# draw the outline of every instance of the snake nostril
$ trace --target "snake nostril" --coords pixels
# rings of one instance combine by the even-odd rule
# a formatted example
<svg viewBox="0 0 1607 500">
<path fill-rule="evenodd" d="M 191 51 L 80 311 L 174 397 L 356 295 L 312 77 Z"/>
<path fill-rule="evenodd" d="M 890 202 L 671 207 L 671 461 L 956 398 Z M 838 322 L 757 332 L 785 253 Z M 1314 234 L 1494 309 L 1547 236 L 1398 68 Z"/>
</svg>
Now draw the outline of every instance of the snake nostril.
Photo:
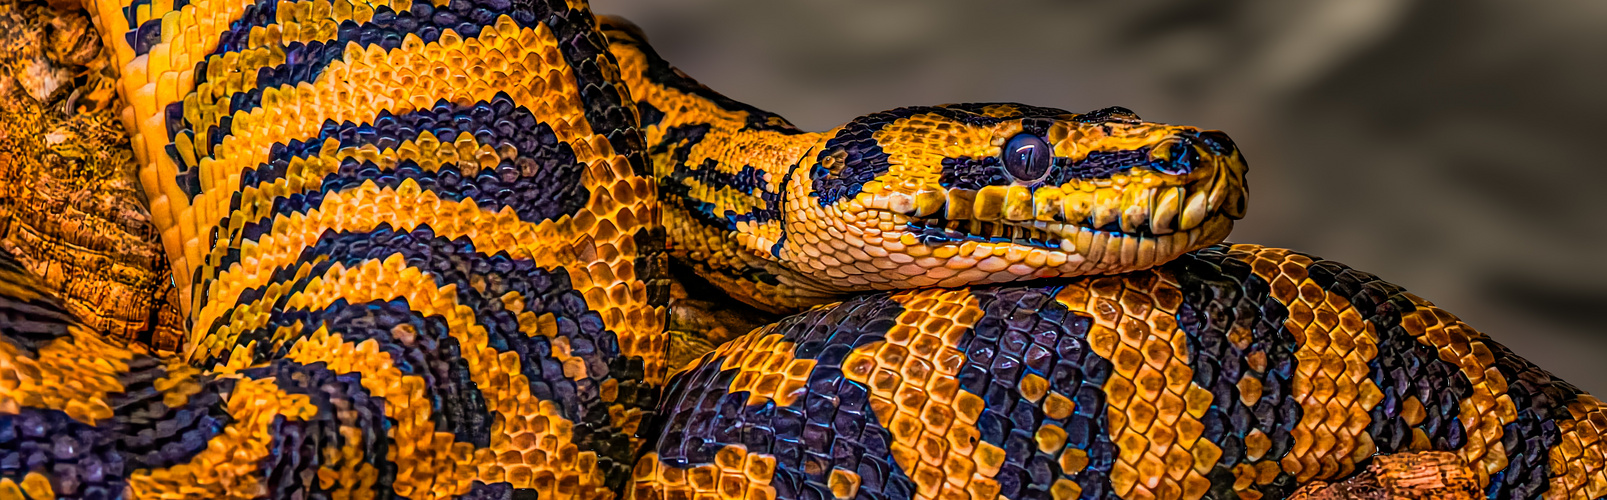
<svg viewBox="0 0 1607 500">
<path fill-rule="evenodd" d="M 1231 155 L 1237 148 L 1231 139 L 1222 132 L 1214 130 L 1179 134 L 1179 140 L 1172 141 L 1168 148 L 1168 160 L 1153 166 L 1156 170 L 1168 174 L 1179 175 L 1191 172 L 1203 162 L 1201 148 L 1207 154 L 1215 156 Z"/>
<path fill-rule="evenodd" d="M 1212 130 L 1200 132 L 1194 137 L 1212 154 L 1221 155 L 1231 154 L 1236 149 L 1236 145 L 1228 135 L 1220 131 Z"/>
<path fill-rule="evenodd" d="M 1195 142 L 1190 136 L 1184 136 L 1184 140 L 1174 141 L 1168 147 L 1168 160 L 1154 165 L 1155 170 L 1172 175 L 1182 175 L 1193 171 L 1200 162 L 1200 155 L 1194 146 Z"/>
</svg>

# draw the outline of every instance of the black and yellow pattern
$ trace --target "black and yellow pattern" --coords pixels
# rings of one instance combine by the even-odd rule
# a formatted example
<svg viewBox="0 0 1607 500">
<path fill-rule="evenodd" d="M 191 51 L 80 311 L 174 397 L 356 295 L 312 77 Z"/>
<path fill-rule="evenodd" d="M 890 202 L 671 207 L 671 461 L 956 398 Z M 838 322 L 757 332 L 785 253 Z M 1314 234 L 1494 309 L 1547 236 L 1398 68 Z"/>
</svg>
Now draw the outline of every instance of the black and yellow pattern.
<svg viewBox="0 0 1607 500">
<path fill-rule="evenodd" d="M 1440 309 L 1370 275 L 1287 250 L 1216 245 L 1245 210 L 1244 159 L 1223 133 L 1149 123 L 1118 107 L 1081 114 L 1009 103 L 910 107 L 868 115 L 818 134 L 704 88 L 658 58 L 628 23 L 593 18 L 583 1 L 439 0 L 96 0 L 88 6 L 121 73 L 122 114 L 189 327 L 182 353 L 168 358 L 108 341 L 84 326 L 9 256 L 0 256 L 0 498 L 475 498 L 730 500 L 1122 498 L 1126 499 L 1283 498 L 1301 484 L 1346 476 L 1375 454 L 1450 449 L 1492 498 L 1596 498 L 1607 494 L 1607 467 L 1600 451 L 1607 406 L 1528 364 Z M 783 312 L 861 292 L 896 289 L 813 308 L 723 344 L 686 367 L 671 366 L 664 324 L 671 254 L 738 299 Z"/>
<path fill-rule="evenodd" d="M 1006 498 L 1243 499 L 1283 498 L 1305 483 L 1346 477 L 1376 454 L 1436 450 L 1454 451 L 1490 498 L 1599 498 L 1607 473 L 1599 451 L 1607 405 L 1529 364 L 1439 308 L 1389 283 L 1337 263 L 1279 249 L 1220 244 L 1144 272 L 1022 285 L 917 290 L 864 296 L 796 315 L 731 342 L 673 377 L 651 428 L 663 436 L 636 465 L 632 486 L 637 498 L 880 499 Z"/>
<path fill-rule="evenodd" d="M 260 2 L 105 2 L 90 6 L 122 69 L 127 122 L 151 207 L 171 259 L 190 325 L 184 360 L 161 362 L 52 322 L 60 332 L 8 352 L 8 407 L 20 411 L 7 476 L 30 496 L 235 497 L 442 497 L 527 492 L 542 496 L 606 497 L 627 479 L 636 430 L 664 374 L 663 301 L 650 300 L 649 285 L 662 270 L 655 200 L 630 102 L 586 7 L 497 1 L 369 3 L 265 0 Z M 56 442 L 39 455 L 30 443 L 39 435 Z M 82 444 L 62 444 L 61 431 L 86 435 Z M 39 477 L 48 477 L 50 496 L 38 491 Z M 79 452 L 97 454 L 99 462 L 85 463 Z"/>
<path fill-rule="evenodd" d="M 672 243 L 672 255 L 695 266 L 699 273 L 738 299 L 772 311 L 794 311 L 850 292 L 1015 281 L 1047 277 L 1113 273 L 1146 268 L 1222 240 L 1245 209 L 1245 164 L 1233 142 L 1220 132 L 1146 122 L 1121 107 L 1082 113 L 1007 103 L 906 107 L 863 116 L 819 134 L 800 131 L 778 116 L 727 99 L 688 78 L 655 54 L 637 29 L 623 21 L 604 18 L 603 26 L 637 106 L 663 200 L 664 225 Z"/>
</svg>

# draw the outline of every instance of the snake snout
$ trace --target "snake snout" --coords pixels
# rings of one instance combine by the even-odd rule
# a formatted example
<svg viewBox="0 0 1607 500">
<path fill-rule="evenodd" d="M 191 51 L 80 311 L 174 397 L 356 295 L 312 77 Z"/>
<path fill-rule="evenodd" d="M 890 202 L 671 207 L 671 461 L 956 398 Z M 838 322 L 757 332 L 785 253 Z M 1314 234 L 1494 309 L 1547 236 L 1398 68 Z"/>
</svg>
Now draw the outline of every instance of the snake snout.
<svg viewBox="0 0 1607 500">
<path fill-rule="evenodd" d="M 1218 155 L 1227 155 L 1231 154 L 1237 150 L 1236 145 L 1228 135 L 1218 130 L 1208 130 L 1195 133 L 1193 138 L 1209 152 Z"/>
<path fill-rule="evenodd" d="M 1160 172 L 1173 175 L 1182 175 L 1190 173 L 1204 164 L 1201 154 L 1202 151 L 1213 156 L 1231 156 L 1237 149 L 1231 138 L 1219 131 L 1210 130 L 1208 131 L 1186 132 L 1178 135 L 1167 148 L 1166 161 L 1153 165 L 1154 169 Z"/>
</svg>

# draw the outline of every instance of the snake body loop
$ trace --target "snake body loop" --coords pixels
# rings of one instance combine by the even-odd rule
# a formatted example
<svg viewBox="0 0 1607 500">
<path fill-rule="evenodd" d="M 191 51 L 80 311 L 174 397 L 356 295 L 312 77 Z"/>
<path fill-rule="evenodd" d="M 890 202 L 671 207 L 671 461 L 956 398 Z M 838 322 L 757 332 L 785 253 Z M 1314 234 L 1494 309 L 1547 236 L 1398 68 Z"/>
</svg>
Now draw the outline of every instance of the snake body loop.
<svg viewBox="0 0 1607 500">
<path fill-rule="evenodd" d="M 1245 162 L 1224 133 L 1146 122 L 1121 107 L 1080 114 L 1012 103 L 905 107 L 867 115 L 825 132 L 802 132 L 780 117 L 721 96 L 667 65 L 628 22 L 593 17 L 582 0 L 95 0 L 86 5 L 112 55 L 139 177 L 172 269 L 188 331 L 182 353 L 166 358 L 110 342 L 78 321 L 13 259 L 0 257 L 0 498 L 365 498 L 789 500 L 1286 498 L 1298 487 L 1351 476 L 1376 455 L 1443 451 L 1467 490 L 1496 498 L 1596 498 L 1607 494 L 1607 408 L 1425 301 L 1359 270 L 1287 250 L 1219 243 L 1245 211 Z M 670 361 L 692 349 L 665 331 L 673 277 L 672 258 L 732 298 L 774 313 L 798 313 L 721 344 L 687 364 Z"/>
</svg>

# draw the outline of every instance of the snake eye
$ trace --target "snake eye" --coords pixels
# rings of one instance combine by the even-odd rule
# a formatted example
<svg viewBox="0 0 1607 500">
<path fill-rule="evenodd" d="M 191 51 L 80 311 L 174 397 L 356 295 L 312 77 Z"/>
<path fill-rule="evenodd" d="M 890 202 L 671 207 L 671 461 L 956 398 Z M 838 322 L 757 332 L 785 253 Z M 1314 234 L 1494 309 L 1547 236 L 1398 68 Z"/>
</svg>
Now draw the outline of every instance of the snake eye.
<svg viewBox="0 0 1607 500">
<path fill-rule="evenodd" d="M 1042 138 L 1030 133 L 1021 133 L 1011 138 L 1003 148 L 1003 162 L 1008 174 L 1017 180 L 1026 181 L 1035 181 L 1044 177 L 1047 173 L 1051 162 L 1052 150 Z"/>
</svg>

